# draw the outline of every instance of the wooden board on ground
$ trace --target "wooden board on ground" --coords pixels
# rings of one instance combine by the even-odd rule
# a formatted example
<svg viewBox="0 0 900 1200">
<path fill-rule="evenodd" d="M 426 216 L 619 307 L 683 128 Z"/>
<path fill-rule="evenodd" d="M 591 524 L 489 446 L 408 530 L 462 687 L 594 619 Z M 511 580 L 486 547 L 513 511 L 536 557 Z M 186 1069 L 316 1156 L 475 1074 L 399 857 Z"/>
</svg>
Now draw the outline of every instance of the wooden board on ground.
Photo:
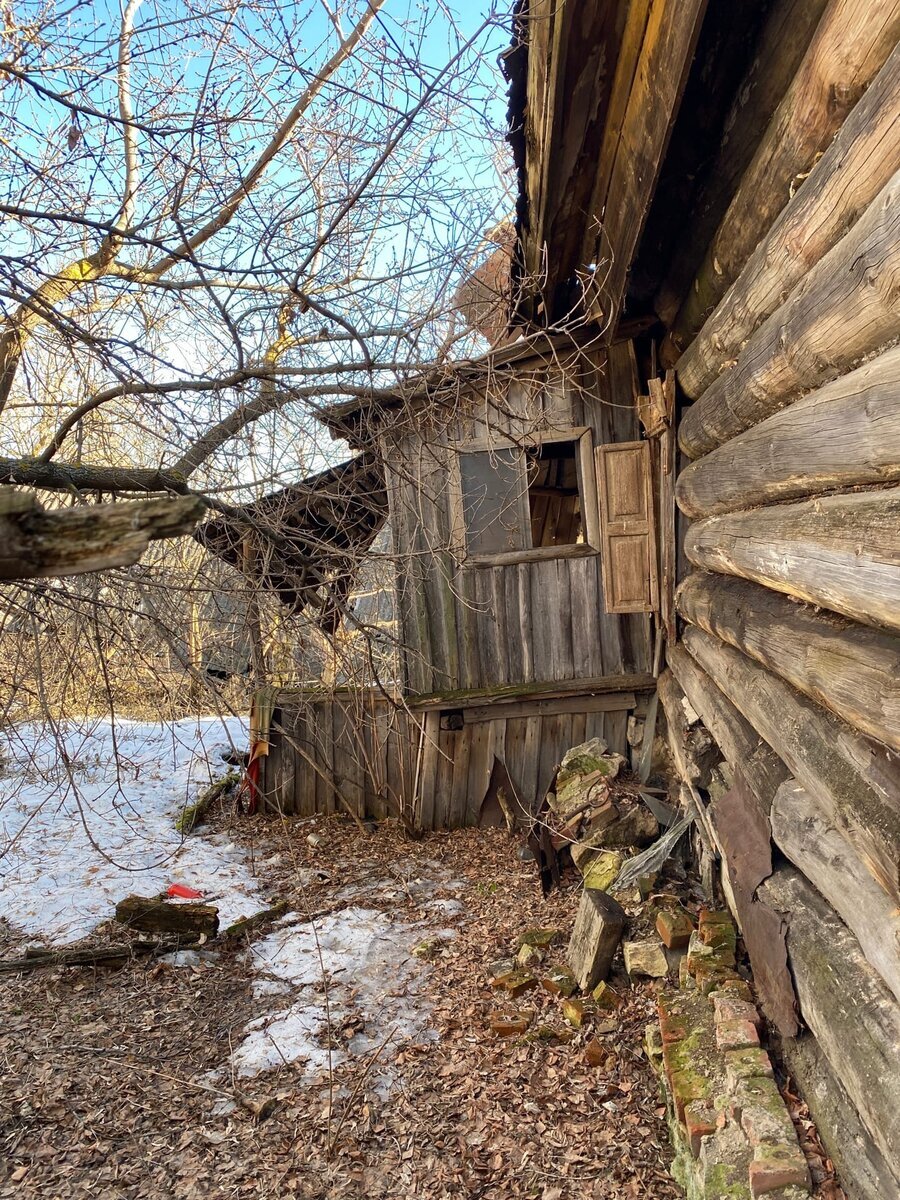
<svg viewBox="0 0 900 1200">
<path fill-rule="evenodd" d="M 608 976 L 612 961 L 624 930 L 626 917 L 623 908 L 608 893 L 594 889 L 585 889 L 582 893 L 573 930 L 567 952 L 567 960 L 582 992 L 589 992 Z"/>
</svg>

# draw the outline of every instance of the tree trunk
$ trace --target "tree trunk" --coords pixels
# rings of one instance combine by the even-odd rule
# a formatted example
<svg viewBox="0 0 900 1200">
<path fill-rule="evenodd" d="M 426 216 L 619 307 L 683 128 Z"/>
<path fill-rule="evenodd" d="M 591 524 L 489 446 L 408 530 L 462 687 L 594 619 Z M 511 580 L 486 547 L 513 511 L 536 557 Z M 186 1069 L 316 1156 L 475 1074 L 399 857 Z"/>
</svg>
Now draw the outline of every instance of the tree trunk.
<svg viewBox="0 0 900 1200">
<path fill-rule="evenodd" d="M 695 459 L 774 413 L 805 392 L 818 387 L 849 370 L 863 358 L 900 335 L 900 176 L 897 172 L 848 234 L 813 268 L 787 301 L 764 322 L 747 344 L 734 367 L 721 376 L 684 415 L 679 432 L 681 448 Z"/>
<path fill-rule="evenodd" d="M 692 705 L 716 740 L 724 756 L 733 767 L 738 767 L 757 802 L 761 813 L 767 817 L 778 788 L 790 774 L 784 763 L 681 644 L 667 649 L 668 665 Z"/>
<path fill-rule="evenodd" d="M 788 919 L 788 951 L 803 1016 L 834 1071 L 841 1080 L 872 1139 L 891 1164 L 900 1163 L 900 1007 L 877 973 L 867 962 L 856 939 L 817 892 L 798 872 L 785 868 L 774 873 L 760 888 L 761 896 Z"/>
<path fill-rule="evenodd" d="M 709 246 L 693 282 L 687 292 L 672 329 L 672 340 L 679 348 L 688 345 L 787 203 L 797 180 L 805 177 L 894 49 L 900 35 L 900 4 L 895 0 L 832 0 L 823 14 L 804 59 L 776 111 Z"/>
<path fill-rule="evenodd" d="M 873 880 L 850 842 L 831 825 L 816 797 L 793 780 L 787 780 L 776 795 L 770 817 L 773 839 L 785 854 L 824 896 L 858 939 L 863 953 L 895 996 L 900 1002 L 900 915 L 896 905 Z"/>
<path fill-rule="evenodd" d="M 694 573 L 685 580 L 678 593 L 679 612 L 689 621 L 757 661 L 854 726 L 900 751 L 900 638 L 794 603 L 779 593 L 739 579 L 705 573 Z"/>
<path fill-rule="evenodd" d="M 702 329 L 678 361 L 678 375 L 683 391 L 694 400 L 699 397 L 735 358 L 763 320 L 770 316 L 816 263 L 837 244 L 888 181 L 900 161 L 900 47 L 896 48 L 843 125 L 839 133 L 770 229 Z"/>
<path fill-rule="evenodd" d="M 784 761 L 795 777 L 818 798 L 828 819 L 849 839 L 879 885 L 893 898 L 900 901 L 900 781 L 894 757 L 738 651 L 692 626 L 685 631 L 684 644 L 692 655 Z"/>
<path fill-rule="evenodd" d="M 900 480 L 900 408 L 896 399 L 900 389 L 900 348 L 892 348 L 873 361 L 793 403 L 688 466 L 678 477 L 676 493 L 679 506 L 689 517 L 702 517 L 836 489 Z"/>
<path fill-rule="evenodd" d="M 199 903 L 179 903 L 138 896 L 130 896 L 116 904 L 116 920 L 133 928 L 154 933 L 173 933 L 196 939 L 204 935 L 214 937 L 218 930 L 218 910 L 215 906 Z"/>
<path fill-rule="evenodd" d="M 695 566 L 748 579 L 876 627 L 900 630 L 900 490 L 879 490 L 860 493 L 827 496 L 810 501 L 712 517 L 691 525 L 685 539 L 686 554 Z"/>
</svg>

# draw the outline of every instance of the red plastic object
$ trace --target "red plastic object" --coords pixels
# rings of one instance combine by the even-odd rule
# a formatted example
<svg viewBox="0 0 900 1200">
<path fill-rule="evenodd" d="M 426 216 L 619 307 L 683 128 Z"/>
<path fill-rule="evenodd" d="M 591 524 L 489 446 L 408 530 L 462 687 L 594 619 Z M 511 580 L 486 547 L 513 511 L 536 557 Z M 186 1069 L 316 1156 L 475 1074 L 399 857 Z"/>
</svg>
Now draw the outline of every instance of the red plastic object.
<svg viewBox="0 0 900 1200">
<path fill-rule="evenodd" d="M 176 884 L 171 884 L 167 890 L 167 895 L 171 897 L 176 897 L 188 899 L 197 899 L 202 898 L 203 893 L 186 885 Z"/>
</svg>

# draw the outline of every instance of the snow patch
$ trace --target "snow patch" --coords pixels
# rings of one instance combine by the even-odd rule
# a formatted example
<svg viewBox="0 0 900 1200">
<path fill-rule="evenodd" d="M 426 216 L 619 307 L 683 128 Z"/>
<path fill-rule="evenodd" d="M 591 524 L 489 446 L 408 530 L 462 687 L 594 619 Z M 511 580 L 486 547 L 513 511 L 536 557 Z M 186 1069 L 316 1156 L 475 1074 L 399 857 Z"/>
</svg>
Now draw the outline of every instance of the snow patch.
<svg viewBox="0 0 900 1200">
<path fill-rule="evenodd" d="M 176 817 L 212 779 L 228 771 L 221 754 L 248 741 L 245 721 L 213 717 L 160 723 L 100 720 L 64 723 L 56 730 L 34 723 L 3 732 L 0 755 L 8 763 L 0 784 L 0 914 L 15 928 L 50 943 L 64 944 L 79 940 L 112 915 L 117 901 L 130 894 L 155 897 L 173 883 L 182 883 L 202 891 L 206 901 L 217 904 L 222 927 L 265 907 L 243 851 L 225 835 L 197 832 L 184 839 L 175 828 Z"/>
</svg>

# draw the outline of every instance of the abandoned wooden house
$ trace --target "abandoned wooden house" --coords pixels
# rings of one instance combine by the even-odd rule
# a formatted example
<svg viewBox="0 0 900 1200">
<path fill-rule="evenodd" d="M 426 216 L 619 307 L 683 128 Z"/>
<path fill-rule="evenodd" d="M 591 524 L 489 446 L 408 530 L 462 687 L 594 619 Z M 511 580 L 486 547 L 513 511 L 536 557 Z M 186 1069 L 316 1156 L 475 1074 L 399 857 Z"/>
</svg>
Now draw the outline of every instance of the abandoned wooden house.
<svg viewBox="0 0 900 1200">
<path fill-rule="evenodd" d="M 715 872 L 743 933 L 764 1011 L 783 1039 L 783 1052 L 852 1197 L 896 1200 L 900 1183 L 900 491 L 900 0 L 786 0 L 724 5 L 695 0 L 518 0 L 515 42 L 505 58 L 519 190 L 509 338 L 488 355 L 378 406 L 355 403 L 330 415 L 331 428 L 381 465 L 397 572 L 398 670 L 389 687 L 279 696 L 263 783 L 272 804 L 287 812 L 332 811 L 339 803 L 376 816 L 401 808 L 424 828 L 484 820 L 500 791 L 530 813 L 566 748 L 596 734 L 623 752 L 629 714 L 665 710 L 686 799 L 698 818 L 706 869 Z M 727 788 L 699 789 L 679 740 L 684 725 L 700 719 L 717 742 Z"/>
</svg>

